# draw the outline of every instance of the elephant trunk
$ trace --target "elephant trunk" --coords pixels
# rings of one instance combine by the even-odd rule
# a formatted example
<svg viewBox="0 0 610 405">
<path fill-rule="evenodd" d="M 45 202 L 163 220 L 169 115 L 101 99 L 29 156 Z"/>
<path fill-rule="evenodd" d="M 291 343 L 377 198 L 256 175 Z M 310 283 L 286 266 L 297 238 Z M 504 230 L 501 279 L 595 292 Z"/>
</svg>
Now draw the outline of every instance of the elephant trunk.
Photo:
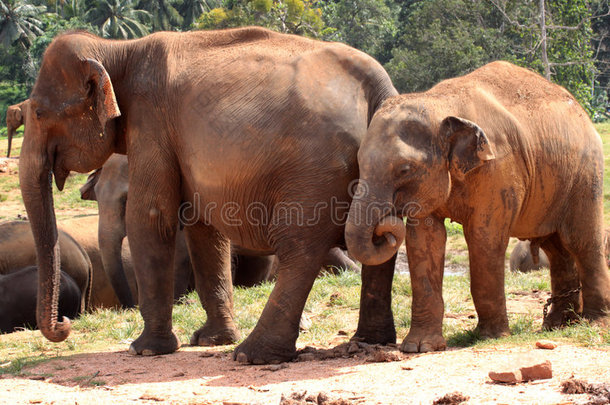
<svg viewBox="0 0 610 405">
<path fill-rule="evenodd" d="M 114 209 L 100 208 L 98 237 L 101 257 L 105 273 L 109 280 L 117 297 L 124 308 L 134 308 L 136 304 L 129 285 L 123 265 L 122 256 L 122 243 L 126 235 L 125 222 L 121 216 L 126 208 L 124 206 Z"/>
<path fill-rule="evenodd" d="M 12 139 L 14 135 L 16 128 L 11 127 L 13 126 L 8 126 L 7 129 L 7 138 L 8 142 L 7 149 L 7 158 L 11 157 L 10 156 L 11 149 L 12 143 Z"/>
<path fill-rule="evenodd" d="M 62 321 L 58 322 L 58 308 L 60 273 L 60 257 L 57 227 L 53 204 L 51 163 L 44 145 L 36 144 L 36 134 L 30 134 L 25 137 L 20 160 L 19 176 L 23 200 L 26 208 L 36 246 L 38 273 L 38 289 L 36 319 L 38 327 L 46 338 L 54 342 L 64 341 L 68 336 L 71 328 L 69 319 L 64 317 Z"/>
<path fill-rule="evenodd" d="M 349 251 L 357 260 L 366 265 L 376 265 L 384 263 L 395 254 L 405 238 L 405 225 L 401 219 L 391 214 L 391 203 L 380 204 L 372 198 L 366 196 L 360 197 L 356 195 L 351 205 L 345 232 L 346 243 Z"/>
</svg>

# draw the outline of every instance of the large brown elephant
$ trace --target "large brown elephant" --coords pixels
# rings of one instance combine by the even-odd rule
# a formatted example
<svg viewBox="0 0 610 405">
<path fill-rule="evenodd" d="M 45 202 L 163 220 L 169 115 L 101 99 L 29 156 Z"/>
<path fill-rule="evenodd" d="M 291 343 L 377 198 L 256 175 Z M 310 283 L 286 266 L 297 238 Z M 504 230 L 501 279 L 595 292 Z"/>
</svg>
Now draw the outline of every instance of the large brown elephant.
<svg viewBox="0 0 610 405">
<path fill-rule="evenodd" d="M 346 242 L 351 253 L 361 262 L 371 264 L 381 263 L 394 255 L 405 234 L 405 226 L 399 217 L 407 217 L 406 244 L 413 289 L 412 328 L 400 347 L 405 352 L 421 352 L 444 349 L 446 344 L 442 335 L 443 299 L 441 295 L 446 235 L 443 219 L 448 218 L 462 224 L 469 249 L 471 291 L 478 317 L 478 332 L 483 337 L 498 337 L 509 333 L 504 287 L 504 267 L 505 253 L 510 236 L 532 240 L 544 250 L 550 261 L 552 293 L 555 298 L 549 315 L 544 322 L 545 327 L 560 326 L 572 310 L 589 319 L 603 319 L 610 307 L 610 281 L 604 258 L 602 205 L 603 199 L 603 157 L 601 140 L 585 112 L 570 93 L 530 71 L 504 62 L 493 62 L 465 76 L 444 81 L 423 93 L 401 95 L 388 100 L 375 114 L 358 154 L 361 183 L 351 206 L 346 231 Z M 390 301 L 390 288 L 378 294 L 378 300 Z M 391 320 L 391 313 L 370 315 Z"/>
<path fill-rule="evenodd" d="M 20 166 L 20 188 L 36 240 L 40 274 L 38 325 L 49 340 L 60 341 L 69 336 L 70 324 L 57 322 L 51 315 L 56 239 L 56 227 L 52 200 L 51 175 L 61 191 L 70 171 L 87 172 L 102 166 L 113 152 L 129 155 L 129 201 L 126 214 L 127 232 L 136 269 L 140 309 L 146 325 L 140 337 L 131 344 L 130 353 L 150 355 L 174 352 L 180 345 L 171 324 L 173 290 L 171 269 L 180 211 L 195 276 L 196 288 L 208 316 L 205 325 L 193 334 L 192 344 L 235 342 L 239 336 L 233 317 L 229 241 L 259 254 L 276 254 L 280 263 L 276 283 L 255 330 L 235 349 L 235 359 L 255 364 L 294 358 L 300 315 L 327 251 L 344 243 L 343 232 L 351 198 L 349 186 L 358 176 L 357 151 L 372 116 L 386 98 L 397 94 L 386 72 L 374 59 L 343 44 L 321 42 L 255 27 L 217 31 L 178 33 L 158 33 L 136 40 L 114 42 L 83 33 L 70 33 L 57 37 L 46 50 L 31 96 Z M 366 326 L 375 341 L 395 341 L 394 329 L 380 329 L 376 323 Z M 363 274 L 394 268 L 392 259 L 380 266 L 363 268 Z M 370 300 L 372 312 L 387 303 Z"/>
<path fill-rule="evenodd" d="M 22 125 L 23 125 L 26 119 L 25 115 L 28 110 L 27 107 L 29 102 L 30 101 L 26 99 L 20 103 L 12 105 L 7 108 L 6 116 L 7 134 L 8 145 L 7 148 L 7 157 L 10 157 L 11 147 L 13 138 L 16 130 Z"/>
</svg>

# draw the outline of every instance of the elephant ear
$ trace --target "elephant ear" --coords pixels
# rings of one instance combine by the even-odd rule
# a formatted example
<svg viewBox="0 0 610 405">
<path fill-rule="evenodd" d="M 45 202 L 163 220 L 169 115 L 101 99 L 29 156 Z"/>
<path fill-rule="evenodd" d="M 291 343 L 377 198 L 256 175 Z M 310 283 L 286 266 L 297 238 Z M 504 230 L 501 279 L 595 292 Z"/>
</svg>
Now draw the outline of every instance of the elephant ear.
<svg viewBox="0 0 610 405">
<path fill-rule="evenodd" d="M 23 124 L 23 120 L 22 107 L 19 107 L 14 110 L 15 123 L 19 123 L 19 126 Z"/>
<path fill-rule="evenodd" d="M 88 176 L 86 183 L 80 188 L 81 199 L 88 200 L 97 201 L 97 199 L 95 191 L 95 187 L 98 181 L 100 176 L 101 176 L 102 168 L 98 168 Z"/>
<path fill-rule="evenodd" d="M 110 78 L 106 70 L 101 63 L 93 59 L 86 59 L 85 63 L 87 64 L 89 72 L 89 81 L 93 82 L 95 86 L 95 95 L 96 105 L 95 107 L 102 129 L 104 129 L 108 120 L 115 118 L 121 115 Z"/>
<path fill-rule="evenodd" d="M 450 116 L 444 119 L 441 124 L 440 131 L 441 137 L 448 145 L 448 152 L 447 156 L 449 164 L 450 173 L 459 180 L 463 180 L 466 174 L 484 164 L 484 162 L 495 159 L 495 154 L 492 146 L 489 140 L 481 128 L 473 122 L 462 118 Z"/>
</svg>

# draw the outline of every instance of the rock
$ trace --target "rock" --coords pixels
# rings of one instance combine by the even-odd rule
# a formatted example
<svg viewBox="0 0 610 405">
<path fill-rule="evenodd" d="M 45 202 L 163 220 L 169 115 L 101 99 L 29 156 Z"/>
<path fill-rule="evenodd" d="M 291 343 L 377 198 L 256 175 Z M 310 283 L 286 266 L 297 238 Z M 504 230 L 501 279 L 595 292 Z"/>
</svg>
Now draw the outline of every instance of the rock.
<svg viewBox="0 0 610 405">
<path fill-rule="evenodd" d="M 548 379 L 552 378 L 552 366 L 550 361 L 547 360 L 542 363 L 535 364 L 530 366 L 522 367 L 520 369 L 522 375 L 523 381 L 537 380 L 544 379 Z"/>
<path fill-rule="evenodd" d="M 360 348 L 356 342 L 351 342 L 348 347 L 347 352 L 350 354 L 352 354 L 360 351 Z"/>
<path fill-rule="evenodd" d="M 489 377 L 495 382 L 505 383 L 510 384 L 515 384 L 522 381 L 522 375 L 520 370 L 514 370 L 510 371 L 503 371 L 499 372 L 489 371 Z"/>
<path fill-rule="evenodd" d="M 552 350 L 556 348 L 557 347 L 557 343 L 554 342 L 549 340 L 540 340 L 536 342 L 536 346 L 539 348 L 543 349 Z"/>
<path fill-rule="evenodd" d="M 304 362 L 305 361 L 311 361 L 315 360 L 315 354 L 313 353 L 303 353 L 298 356 L 298 361 Z"/>
<path fill-rule="evenodd" d="M 538 364 L 534 362 L 527 365 L 522 366 L 518 369 L 511 369 L 500 371 L 493 371 L 489 372 L 489 376 L 493 381 L 512 384 L 527 381 L 544 379 L 548 379 L 552 378 L 552 366 L 550 361 L 547 360 Z"/>
<path fill-rule="evenodd" d="M 262 368 L 262 370 L 266 370 L 270 371 L 275 372 L 288 367 L 289 366 L 284 363 L 280 363 L 282 364 L 273 364 Z"/>
</svg>

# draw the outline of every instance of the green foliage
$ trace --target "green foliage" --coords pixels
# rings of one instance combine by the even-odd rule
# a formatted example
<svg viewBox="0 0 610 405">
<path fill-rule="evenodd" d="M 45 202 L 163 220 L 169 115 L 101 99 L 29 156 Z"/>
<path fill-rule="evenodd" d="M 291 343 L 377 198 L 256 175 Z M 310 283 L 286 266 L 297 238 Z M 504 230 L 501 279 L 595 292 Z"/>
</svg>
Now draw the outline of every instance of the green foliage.
<svg viewBox="0 0 610 405">
<path fill-rule="evenodd" d="M 42 23 L 38 17 L 44 12 L 44 7 L 34 5 L 25 0 L 0 0 L 0 46 L 9 47 L 16 42 L 24 48 L 29 47 L 36 36 L 42 34 Z"/>
<path fill-rule="evenodd" d="M 487 0 L 438 0 L 427 2 L 415 2 L 402 13 L 404 27 L 398 42 L 398 46 L 393 49 L 391 61 L 385 65 L 399 92 L 410 92 L 421 91 L 444 79 L 465 74 L 493 60 L 507 58 L 508 42 L 500 30 L 501 23 L 496 11 L 491 8 Z"/>
<path fill-rule="evenodd" d="M 322 10 L 315 7 L 315 2 L 311 0 L 235 0 L 230 5 L 213 9 L 199 17 L 195 24 L 196 29 L 217 29 L 253 25 L 263 26 L 279 32 L 298 34 L 317 38 L 321 37 L 324 31 L 324 22 L 322 18 Z"/>
<path fill-rule="evenodd" d="M 0 121 L 3 126 L 6 121 L 6 113 L 8 106 L 18 103 L 28 98 L 28 90 L 26 85 L 13 82 L 0 82 Z"/>
<path fill-rule="evenodd" d="M 85 20 L 98 27 L 102 35 L 107 38 L 123 39 L 136 38 L 143 36 L 149 33 L 149 29 L 145 24 L 150 21 L 151 15 L 148 11 L 138 8 L 134 8 L 133 4 L 131 0 L 97 0 L 97 4 L 95 8 L 90 9 L 85 15 Z"/>
</svg>

